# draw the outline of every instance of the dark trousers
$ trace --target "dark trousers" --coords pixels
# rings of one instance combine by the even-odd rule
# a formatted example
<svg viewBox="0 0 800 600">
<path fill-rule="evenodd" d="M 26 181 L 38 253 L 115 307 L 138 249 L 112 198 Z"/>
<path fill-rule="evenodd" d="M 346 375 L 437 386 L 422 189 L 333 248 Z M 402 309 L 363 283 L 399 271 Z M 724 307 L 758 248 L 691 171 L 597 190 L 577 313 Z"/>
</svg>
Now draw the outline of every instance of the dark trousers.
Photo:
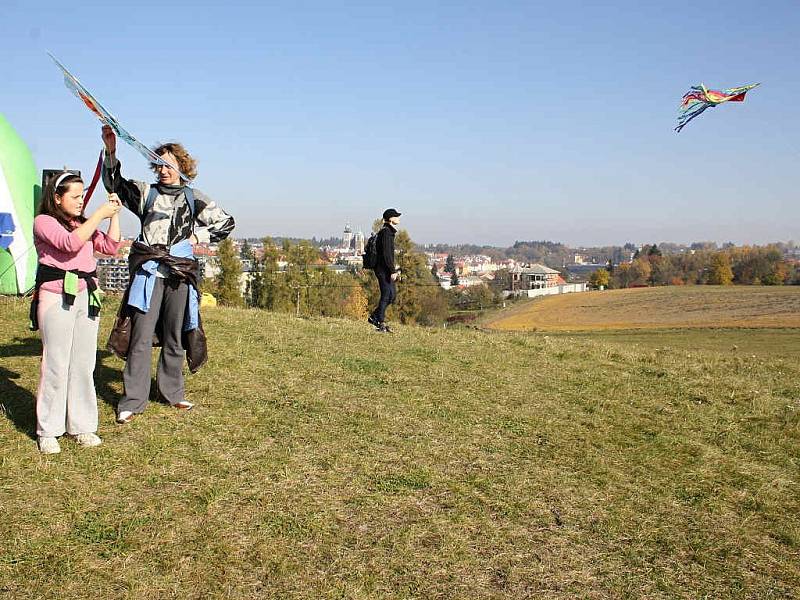
<svg viewBox="0 0 800 600">
<path fill-rule="evenodd" d="M 373 320 L 379 323 L 383 323 L 385 319 L 385 314 L 387 307 L 395 301 L 396 295 L 396 283 L 391 278 L 391 274 L 386 271 L 376 270 L 375 273 L 380 289 L 380 299 L 378 304 L 372 315 Z"/>
<path fill-rule="evenodd" d="M 185 356 L 181 341 L 181 337 L 188 294 L 188 284 L 157 278 L 154 287 L 148 312 L 144 313 L 134 310 L 131 325 L 131 337 L 128 356 L 123 373 L 125 394 L 118 406 L 118 412 L 129 411 L 137 414 L 143 412 L 146 407 L 149 397 L 151 380 L 151 361 L 153 336 L 160 317 L 162 328 L 159 332 L 162 346 L 157 372 L 157 384 L 159 395 L 173 405 L 184 400 L 184 387 L 183 364 Z"/>
</svg>

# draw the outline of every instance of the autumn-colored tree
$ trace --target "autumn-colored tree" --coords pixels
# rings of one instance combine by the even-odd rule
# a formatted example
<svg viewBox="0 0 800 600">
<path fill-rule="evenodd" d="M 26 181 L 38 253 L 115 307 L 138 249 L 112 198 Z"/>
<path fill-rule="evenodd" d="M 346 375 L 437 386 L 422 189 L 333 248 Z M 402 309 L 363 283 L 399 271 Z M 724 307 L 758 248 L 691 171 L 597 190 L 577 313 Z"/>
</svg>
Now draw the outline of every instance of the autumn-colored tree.
<svg viewBox="0 0 800 600">
<path fill-rule="evenodd" d="M 746 284 L 778 285 L 785 282 L 787 268 L 780 251 L 775 245 L 764 247 L 743 247 L 730 250 L 732 258 L 732 266 L 735 283 Z"/>
<path fill-rule="evenodd" d="M 596 289 L 608 287 L 610 279 L 610 273 L 605 269 L 598 269 L 591 274 L 589 280 L 590 285 Z"/>
<path fill-rule="evenodd" d="M 359 320 L 365 319 L 368 314 L 368 298 L 362 286 L 358 285 L 354 285 L 347 296 L 342 310 L 343 316 Z"/>
<path fill-rule="evenodd" d="M 733 281 L 734 276 L 729 257 L 727 253 L 719 252 L 712 255 L 711 262 L 708 278 L 708 283 L 712 285 L 731 285 Z"/>
<path fill-rule="evenodd" d="M 643 256 L 633 261 L 631 268 L 633 279 L 631 285 L 643 285 L 647 283 L 650 277 L 652 270 L 651 264 L 647 257 Z"/>
<path fill-rule="evenodd" d="M 614 272 L 609 284 L 609 287 L 617 289 L 622 288 L 626 288 L 630 286 L 632 281 L 631 263 L 624 262 L 618 265 Z"/>
<path fill-rule="evenodd" d="M 683 274 L 679 265 L 680 255 L 663 255 L 665 256 L 650 257 L 651 267 L 651 274 L 649 280 L 652 285 L 671 285 L 673 280 L 677 278 L 682 278 Z"/>
</svg>

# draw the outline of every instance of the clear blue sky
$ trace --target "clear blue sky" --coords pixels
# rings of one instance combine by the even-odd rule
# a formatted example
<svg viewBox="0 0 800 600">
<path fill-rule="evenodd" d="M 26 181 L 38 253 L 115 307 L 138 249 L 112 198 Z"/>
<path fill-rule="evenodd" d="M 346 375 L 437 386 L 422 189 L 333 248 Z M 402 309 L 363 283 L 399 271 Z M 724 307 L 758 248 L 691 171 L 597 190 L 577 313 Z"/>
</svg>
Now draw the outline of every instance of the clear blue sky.
<svg viewBox="0 0 800 600">
<path fill-rule="evenodd" d="M 67 165 L 90 172 L 100 147 L 99 123 L 69 94 L 45 52 L 50 49 L 144 143 L 180 139 L 200 161 L 197 185 L 237 218 L 236 236 L 287 235 L 307 237 L 338 235 L 346 221 L 365 228 L 389 205 L 404 212 L 403 224 L 417 242 L 468 242 L 507 245 L 517 240 L 548 239 L 578 245 L 642 242 L 710 240 L 755 243 L 800 238 L 798 188 L 800 181 L 800 6 L 797 2 L 647 3 L 424 2 L 364 3 L 306 2 L 214 2 L 56 3 L 7 0 L 0 5 L 0 54 L 3 58 L 0 110 L 29 144 L 40 168 Z M 689 86 L 701 82 L 718 88 L 763 82 L 744 102 L 709 110 L 678 134 L 673 132 L 678 101 Z M 126 146 L 120 153 L 126 175 L 148 178 L 145 161 Z M 125 235 L 135 234 L 133 220 L 126 220 Z"/>
</svg>

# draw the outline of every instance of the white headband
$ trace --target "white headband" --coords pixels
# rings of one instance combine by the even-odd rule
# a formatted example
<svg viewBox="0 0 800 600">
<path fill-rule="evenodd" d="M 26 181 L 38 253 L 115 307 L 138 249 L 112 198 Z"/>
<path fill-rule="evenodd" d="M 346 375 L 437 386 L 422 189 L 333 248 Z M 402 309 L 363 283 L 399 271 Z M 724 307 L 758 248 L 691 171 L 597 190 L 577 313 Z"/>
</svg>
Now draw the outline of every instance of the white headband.
<svg viewBox="0 0 800 600">
<path fill-rule="evenodd" d="M 57 189 L 62 181 L 64 179 L 71 176 L 78 176 L 73 173 L 69 172 L 64 172 L 59 176 L 54 185 L 54 190 L 58 190 Z"/>
</svg>

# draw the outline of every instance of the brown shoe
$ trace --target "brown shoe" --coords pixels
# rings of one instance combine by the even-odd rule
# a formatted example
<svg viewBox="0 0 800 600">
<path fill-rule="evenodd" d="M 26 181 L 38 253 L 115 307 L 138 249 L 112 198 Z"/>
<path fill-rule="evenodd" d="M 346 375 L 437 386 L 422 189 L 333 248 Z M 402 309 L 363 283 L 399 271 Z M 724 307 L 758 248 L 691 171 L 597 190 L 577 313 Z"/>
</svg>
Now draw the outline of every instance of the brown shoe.
<svg viewBox="0 0 800 600">
<path fill-rule="evenodd" d="M 174 404 L 173 407 L 178 410 L 186 411 L 191 410 L 194 406 L 194 404 L 188 401 L 184 400 Z"/>
</svg>

